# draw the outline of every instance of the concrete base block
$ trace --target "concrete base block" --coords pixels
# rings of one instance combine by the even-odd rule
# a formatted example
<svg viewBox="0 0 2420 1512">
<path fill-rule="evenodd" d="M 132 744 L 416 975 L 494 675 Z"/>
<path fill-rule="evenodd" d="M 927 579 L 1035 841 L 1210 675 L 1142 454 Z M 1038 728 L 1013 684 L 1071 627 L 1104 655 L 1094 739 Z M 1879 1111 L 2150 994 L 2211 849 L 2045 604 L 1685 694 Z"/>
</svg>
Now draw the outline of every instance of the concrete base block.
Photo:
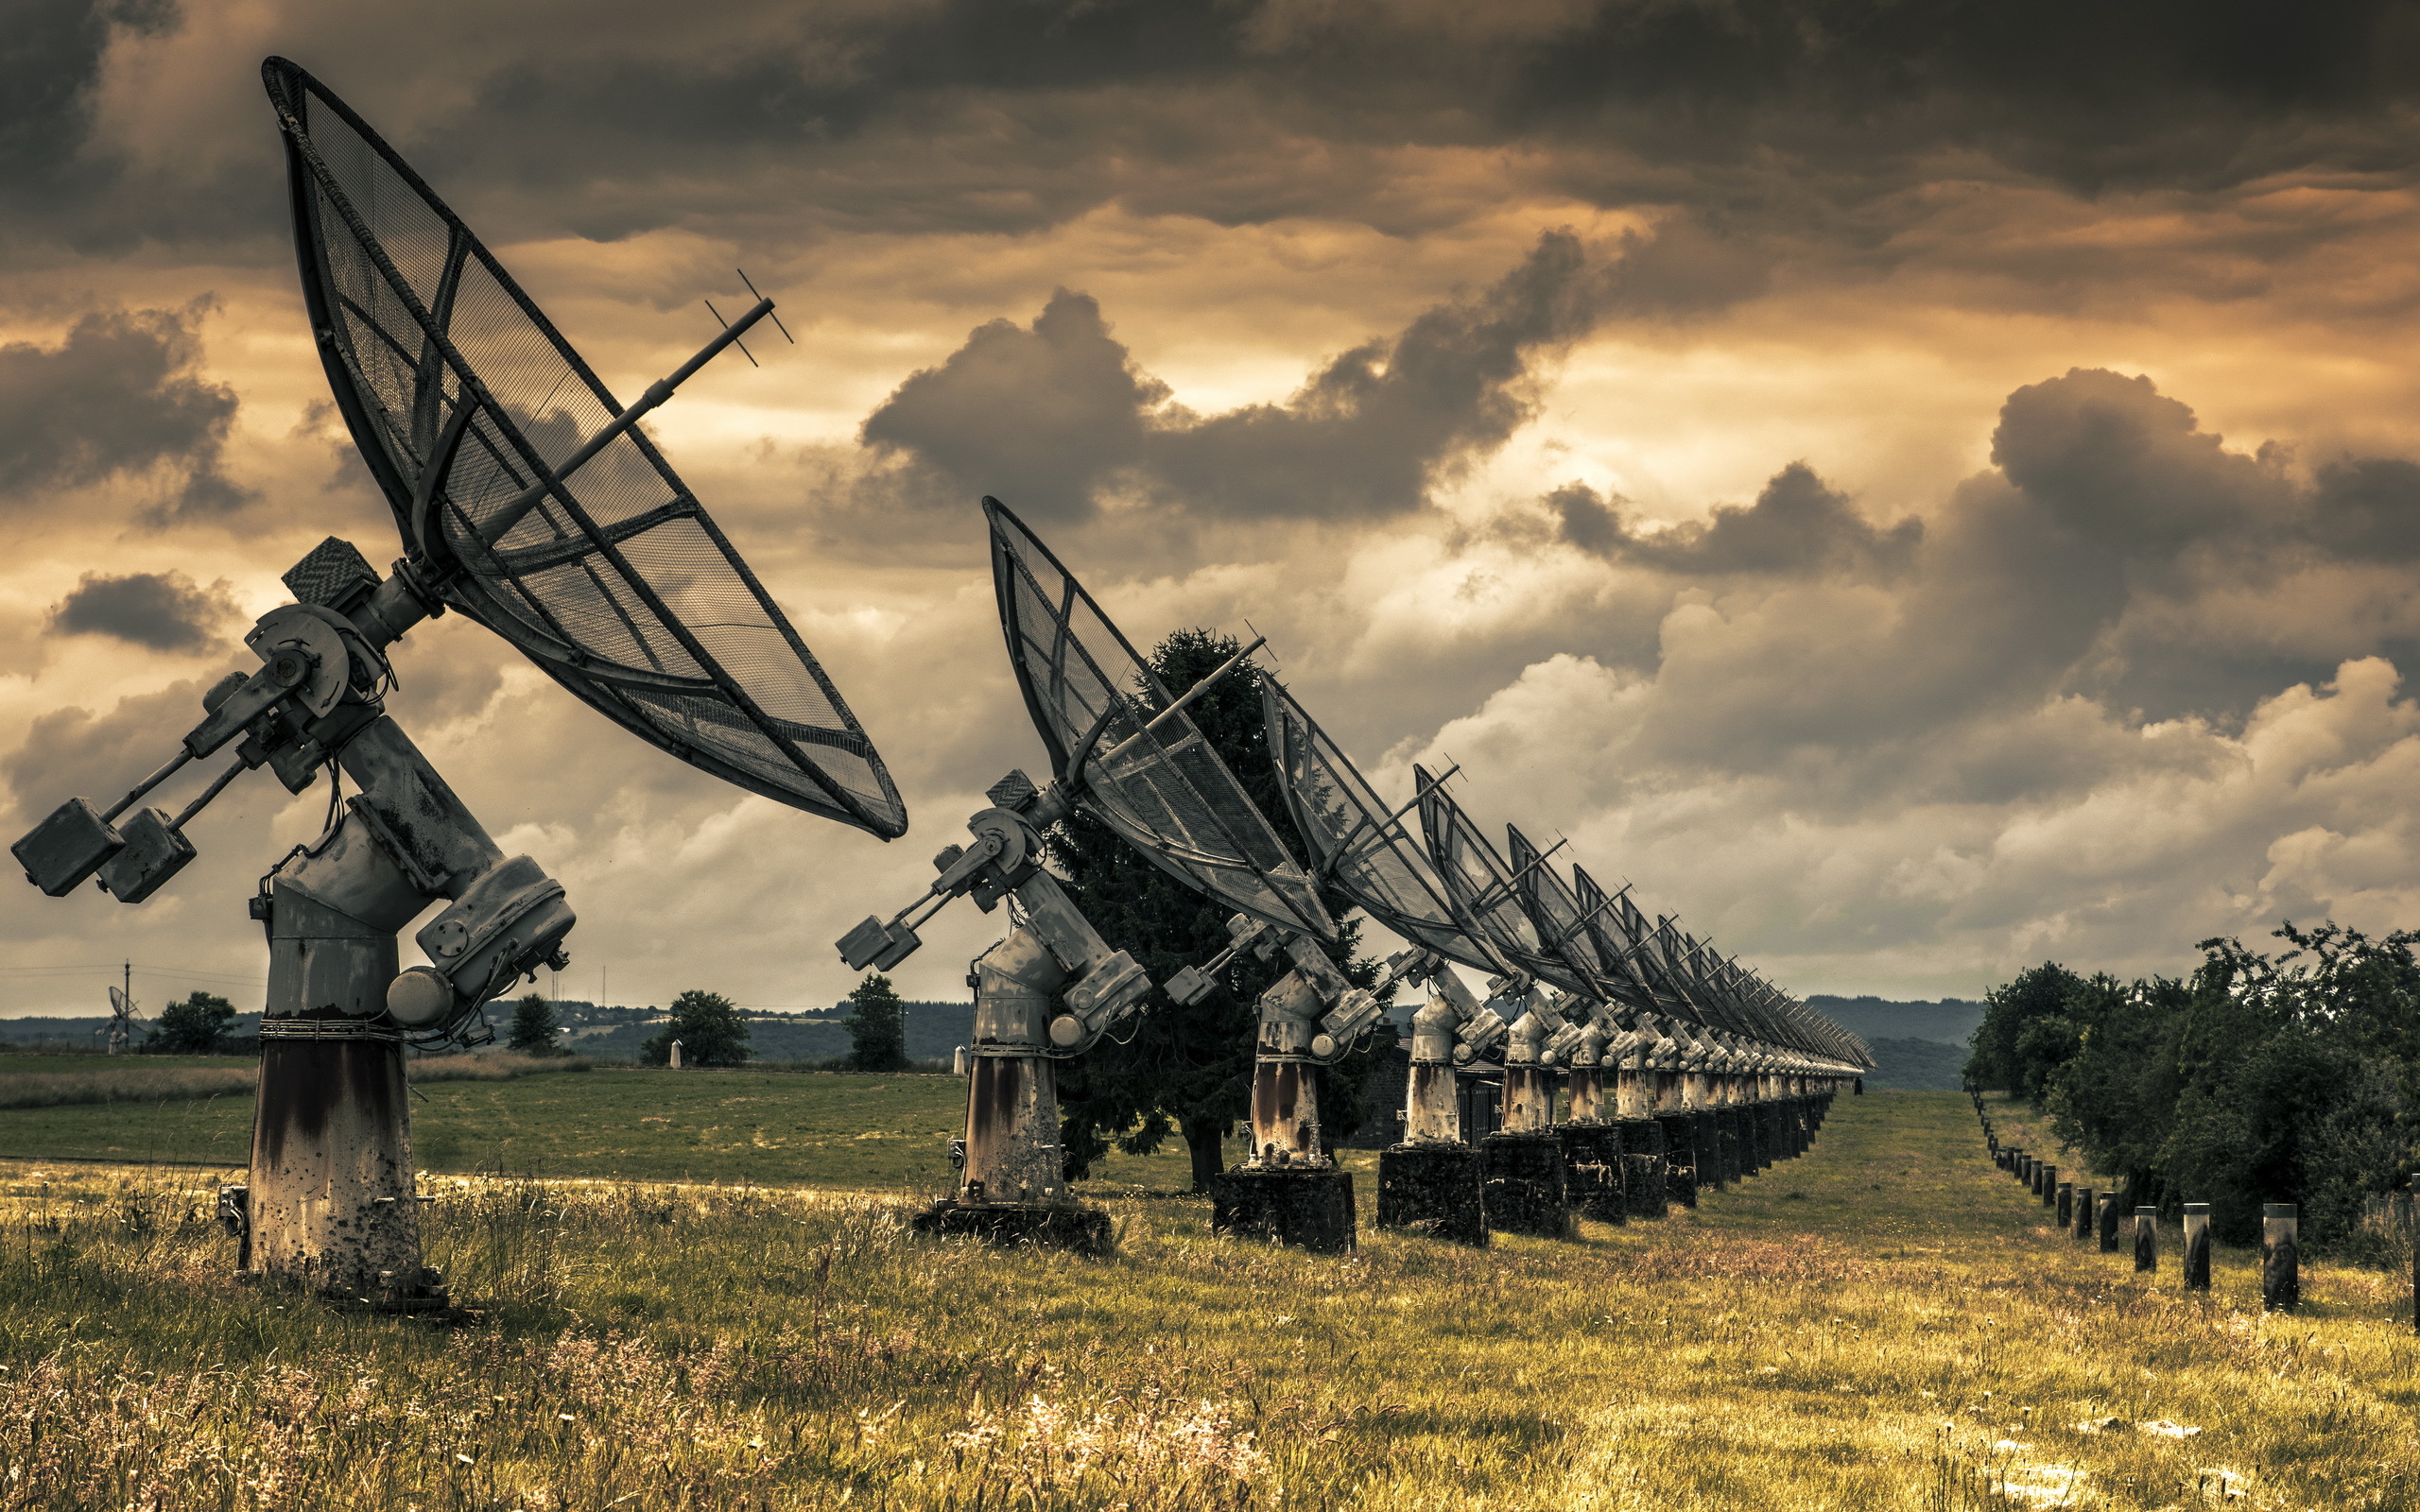
<svg viewBox="0 0 2420 1512">
<path fill-rule="evenodd" d="M 1581 1216 L 1606 1223 L 1622 1224 L 1628 1217 L 1620 1129 L 1612 1125 L 1565 1125 L 1556 1127 L 1563 1156 L 1566 1203 Z"/>
<path fill-rule="evenodd" d="M 1536 1133 L 1497 1133 L 1481 1141 L 1483 1196 L 1487 1225 L 1492 1231 L 1514 1232 L 1552 1238 L 1568 1237 L 1570 1228 L 1561 1139 L 1554 1130 Z"/>
<path fill-rule="evenodd" d="M 1482 1247 L 1489 1238 L 1482 1194 L 1480 1152 L 1470 1145 L 1397 1145 L 1380 1153 L 1376 1225 Z"/>
<path fill-rule="evenodd" d="M 1691 1209 L 1697 1207 L 1700 1186 L 1698 1155 L 1695 1143 L 1696 1121 L 1693 1115 L 1683 1113 L 1659 1116 L 1654 1120 L 1662 1133 L 1666 1150 L 1666 1194 L 1668 1202 Z"/>
<path fill-rule="evenodd" d="M 965 1204 L 945 1199 L 916 1214 L 910 1223 L 914 1232 L 937 1236 L 965 1236 L 1002 1246 L 1025 1245 L 1060 1248 L 1090 1256 L 1109 1255 L 1113 1247 L 1113 1224 L 1106 1211 L 1082 1207 L 1019 1204 Z"/>
<path fill-rule="evenodd" d="M 1319 1253 L 1348 1253 L 1356 1249 L 1356 1210 L 1354 1185 L 1351 1174 L 1336 1169 L 1238 1169 L 1220 1173 L 1211 1183 L 1214 1232 L 1294 1245 Z"/>
<path fill-rule="evenodd" d="M 1616 1126 L 1621 1140 L 1625 1199 L 1629 1216 L 1634 1219 L 1661 1219 L 1667 1211 L 1665 1141 L 1662 1127 L 1651 1119 L 1622 1120 Z"/>
</svg>

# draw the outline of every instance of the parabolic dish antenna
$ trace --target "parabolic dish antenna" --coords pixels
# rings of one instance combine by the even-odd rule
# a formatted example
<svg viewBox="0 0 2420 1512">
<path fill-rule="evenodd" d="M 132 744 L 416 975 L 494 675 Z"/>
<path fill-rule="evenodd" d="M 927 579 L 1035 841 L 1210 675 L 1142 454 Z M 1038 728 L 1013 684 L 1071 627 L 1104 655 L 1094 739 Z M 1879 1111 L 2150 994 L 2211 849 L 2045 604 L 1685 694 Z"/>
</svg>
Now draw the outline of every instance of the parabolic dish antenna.
<svg viewBox="0 0 2420 1512">
<path fill-rule="evenodd" d="M 1518 881 L 1470 818 L 1440 783 L 1432 783 L 1424 768 L 1415 766 L 1415 779 L 1421 789 L 1420 812 L 1431 859 L 1461 909 L 1515 964 L 1538 979 L 1564 990 L 1589 995 L 1583 977 L 1547 946 L 1524 909 L 1517 892 Z"/>
<path fill-rule="evenodd" d="M 1598 957 L 1588 930 L 1595 921 L 1518 826 L 1508 825 L 1507 858 L 1514 879 L 1515 892 L 1537 931 L 1546 953 L 1561 962 L 1583 985 L 1587 995 L 1602 1000 L 1614 999 L 1627 983 L 1626 974 L 1607 971 Z M 1603 900 L 1599 912 L 1611 909 L 1611 900 Z"/>
<path fill-rule="evenodd" d="M 1475 970 L 1504 975 L 1510 969 L 1459 919 L 1445 885 L 1409 833 L 1402 813 L 1384 804 L 1366 779 L 1286 689 L 1273 679 L 1263 678 L 1267 737 L 1289 811 L 1313 856 L 1314 864 L 1375 921 L 1410 942 Z"/>
<path fill-rule="evenodd" d="M 1573 866 L 1574 899 L 1585 922 L 1587 942 L 1597 954 L 1600 978 L 1618 985 L 1625 1000 L 1645 1008 L 1661 1010 L 1639 959 L 1643 942 L 1629 936 L 1622 911 L 1627 894 L 1609 895 L 1581 866 Z"/>
<path fill-rule="evenodd" d="M 1076 802 L 1179 880 L 1261 921 L 1302 935 L 1332 940 L 1337 933 L 1310 878 L 1294 860 L 1180 704 L 1079 582 L 1014 514 L 995 499 L 986 498 L 996 596 L 1015 675 L 1061 785 Z"/>
<path fill-rule="evenodd" d="M 478 239 L 372 129 L 305 70 L 274 57 L 262 69 L 285 133 L 303 295 L 337 405 L 394 512 L 411 562 L 443 604 L 499 633 L 587 704 L 678 758 L 744 788 L 890 839 L 906 831 L 905 806 L 872 744 L 783 612 L 635 421 L 715 352 L 714 347 L 626 410 Z"/>
</svg>

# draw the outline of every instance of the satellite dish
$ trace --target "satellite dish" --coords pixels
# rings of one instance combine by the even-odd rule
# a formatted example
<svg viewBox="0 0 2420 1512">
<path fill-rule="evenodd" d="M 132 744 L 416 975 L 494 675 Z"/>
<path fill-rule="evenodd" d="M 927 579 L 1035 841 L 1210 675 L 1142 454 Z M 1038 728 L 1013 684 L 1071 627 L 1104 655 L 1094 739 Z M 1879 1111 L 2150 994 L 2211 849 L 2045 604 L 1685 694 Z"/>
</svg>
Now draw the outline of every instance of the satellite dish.
<svg viewBox="0 0 2420 1512">
<path fill-rule="evenodd" d="M 873 747 L 788 620 L 636 421 L 720 348 L 712 348 L 626 410 L 482 243 L 363 119 L 300 66 L 272 57 L 262 72 L 284 131 L 302 284 L 310 319 L 338 407 L 390 505 L 415 573 L 441 603 L 499 633 L 580 699 L 674 756 L 748 790 L 892 839 L 907 830 L 905 806 Z"/>
<path fill-rule="evenodd" d="M 1610 900 L 1601 901 L 1593 915 L 1545 862 L 1546 855 L 1514 825 L 1508 825 L 1507 858 L 1517 897 L 1539 936 L 1543 954 L 1562 963 L 1584 994 L 1602 1002 L 1626 996 L 1623 977 L 1608 971 L 1598 955 L 1590 929 L 1610 906 Z"/>
<path fill-rule="evenodd" d="M 1409 834 L 1402 810 L 1387 806 L 1358 769 L 1284 686 L 1267 677 L 1263 679 L 1267 739 L 1292 819 L 1314 854 L 1315 867 L 1375 921 L 1409 941 L 1472 969 L 1495 974 L 1510 974 L 1513 967 L 1459 916 L 1444 882 Z M 1429 786 L 1423 773 L 1422 795 Z"/>
<path fill-rule="evenodd" d="M 1587 993 L 1584 978 L 1545 942 L 1524 908 L 1518 889 L 1522 878 L 1504 863 L 1464 811 L 1441 785 L 1430 781 L 1425 769 L 1415 766 L 1415 779 L 1421 789 L 1420 813 L 1430 857 L 1459 907 L 1514 966 L 1539 980 L 1572 993 Z"/>
<path fill-rule="evenodd" d="M 995 590 L 1011 662 L 1027 705 L 1061 783 L 1077 803 L 1180 881 L 1276 928 L 1329 940 L 1336 932 L 1315 887 L 1170 693 L 1078 581 L 1006 506 L 986 497 Z"/>
<path fill-rule="evenodd" d="M 262 665 L 217 682 L 177 755 L 105 813 L 74 798 L 11 848 L 32 882 L 56 897 L 94 877 L 123 902 L 146 900 L 196 855 L 184 826 L 234 778 L 267 765 L 291 792 L 351 780 L 325 833 L 272 866 L 249 908 L 268 935 L 269 971 L 249 1185 L 228 1189 L 221 1210 L 241 1241 L 239 1264 L 405 1311 L 445 1304 L 442 1280 L 422 1266 L 402 1048 L 493 1040 L 479 1009 L 542 965 L 561 970 L 574 916 L 562 886 L 528 856 L 507 856 L 382 706 L 394 676 L 386 650 L 421 621 L 452 608 L 495 629 L 577 695 L 657 747 L 750 790 L 889 837 L 906 826 L 895 791 L 865 737 L 769 597 L 635 423 L 773 308 L 764 297 L 632 406 L 621 407 L 468 230 L 358 116 L 299 67 L 272 57 L 262 73 L 284 133 L 304 301 L 339 409 L 394 511 L 406 556 L 384 579 L 352 543 L 331 537 L 284 575 L 296 601 L 264 614 L 245 639 Z M 152 807 L 118 817 L 188 764 L 233 746 L 237 759 L 174 818 Z M 428 963 L 398 971 L 397 933 L 433 910 L 414 936 Z"/>
<path fill-rule="evenodd" d="M 130 992 L 130 965 L 127 988 L 112 987 L 109 991 L 112 1007 L 111 1022 L 100 1032 L 106 1037 L 106 1053 L 112 1056 L 125 1053 L 130 1048 L 133 1031 L 144 1025 L 146 1021 Z"/>
<path fill-rule="evenodd" d="M 1013 929 L 975 963 L 976 1013 L 964 1157 L 958 1192 L 919 1221 L 926 1230 L 1059 1242 L 1092 1250 L 1107 1245 L 1107 1213 L 1077 1207 L 1063 1181 L 1053 1062 L 1082 1053 L 1140 1006 L 1154 986 L 1129 954 L 1105 942 L 1041 862 L 1044 831 L 1079 811 L 1091 815 L 1182 883 L 1237 910 L 1238 946 L 1313 949 L 1337 932 L 1314 886 L 1184 710 L 1259 645 L 1257 641 L 1181 696 L 1167 690 L 1065 567 L 1003 504 L 985 497 L 994 583 L 1010 659 L 1056 777 L 1041 790 L 1021 771 L 1011 771 L 987 792 L 994 805 L 969 818 L 974 847 L 951 846 L 935 858 L 938 875 L 923 896 L 887 920 L 872 916 L 838 941 L 849 968 L 889 970 L 921 946 L 915 928 L 962 893 L 987 910 L 1011 899 Z"/>
</svg>

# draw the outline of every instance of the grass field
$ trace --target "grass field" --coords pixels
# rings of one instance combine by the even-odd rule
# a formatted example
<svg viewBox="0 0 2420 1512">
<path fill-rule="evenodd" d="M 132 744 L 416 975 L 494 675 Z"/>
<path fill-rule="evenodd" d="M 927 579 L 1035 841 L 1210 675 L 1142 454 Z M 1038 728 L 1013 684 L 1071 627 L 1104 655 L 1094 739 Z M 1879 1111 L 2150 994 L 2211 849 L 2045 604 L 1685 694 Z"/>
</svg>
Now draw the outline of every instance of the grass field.
<svg viewBox="0 0 2420 1512">
<path fill-rule="evenodd" d="M 938 1194 L 951 1184 L 945 1146 L 963 1123 L 965 1082 L 948 1075 L 870 1076 L 737 1071 L 666 1071 L 603 1066 L 579 1074 L 540 1074 L 495 1080 L 416 1080 L 412 1135 L 416 1160 L 424 1169 L 442 1173 L 817 1186 L 895 1194 Z M 248 1160 L 252 1099 L 248 1081 L 216 1094 L 61 1107 L 0 1108 L 0 1157 L 236 1165 Z M 1102 1179 L 1121 1187 L 1175 1189 L 1190 1182 L 1182 1143 L 1149 1160 L 1112 1156 Z M 140 1082 L 150 1068 L 137 1063 L 120 1074 Z M 211 1070 L 180 1074 L 229 1073 L 223 1059 Z"/>
<path fill-rule="evenodd" d="M 432 1183 L 430 1254 L 482 1318 L 448 1328 L 344 1311 L 228 1279 L 202 1172 L 0 1166 L 0 1507 L 235 1508 L 1072 1507 L 1939 1509 L 2022 1506 L 2392 1508 L 2420 1506 L 2420 1349 L 2410 1336 L 2408 1285 L 2381 1273 L 2308 1266 L 2303 1314 L 2262 1316 L 2249 1256 L 2221 1250 L 2212 1295 L 2195 1297 L 2048 1231 L 2040 1208 L 1985 1160 L 1971 1108 L 1955 1092 L 1841 1098 L 1814 1150 L 1661 1223 L 1586 1228 L 1574 1243 L 1506 1239 L 1486 1252 L 1374 1233 L 1352 1260 L 1322 1259 L 1212 1236 L 1201 1202 L 1110 1194 L 1120 1251 L 1100 1262 L 914 1240 L 887 1203 L 848 1193 L 461 1177 Z M 627 1112 L 743 1125 L 697 1077 L 675 1094 Z M 912 1127 L 918 1092 L 864 1091 L 882 1115 Z"/>
</svg>

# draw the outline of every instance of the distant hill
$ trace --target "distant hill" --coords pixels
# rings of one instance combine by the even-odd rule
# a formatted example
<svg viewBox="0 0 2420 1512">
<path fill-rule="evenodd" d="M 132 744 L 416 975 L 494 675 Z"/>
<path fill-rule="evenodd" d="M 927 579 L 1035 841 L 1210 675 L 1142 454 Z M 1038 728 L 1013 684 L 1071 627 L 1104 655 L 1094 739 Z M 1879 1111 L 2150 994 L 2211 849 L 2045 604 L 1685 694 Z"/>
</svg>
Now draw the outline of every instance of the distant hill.
<svg viewBox="0 0 2420 1512">
<path fill-rule="evenodd" d="M 851 1007 L 845 1003 L 829 1009 L 786 1014 L 751 1014 L 747 1016 L 754 1059 L 779 1061 L 825 1059 L 848 1055 L 852 1045 L 844 1023 Z M 560 1016 L 575 1029 L 565 1042 L 581 1053 L 606 1059 L 643 1059 L 645 1041 L 658 1033 L 664 1019 L 660 1010 L 650 1016 L 637 1009 L 596 1009 L 586 1004 L 559 1004 Z M 971 1039 L 974 1004 L 911 1001 L 906 1004 L 906 1053 L 911 1060 L 946 1060 Z M 510 1015 L 493 1012 L 500 1027 Z"/>
<path fill-rule="evenodd" d="M 1912 1091 L 1957 1091 L 1962 1086 L 1961 1071 L 1968 1054 L 1964 1048 L 1929 1040 L 1883 1038 L 1867 1040 L 1878 1064 L 1862 1078 L 1870 1091 L 1894 1090 Z"/>
<path fill-rule="evenodd" d="M 1965 1047 L 1981 1020 L 1984 1005 L 1981 1002 L 1948 998 L 1936 1002 L 1897 1002 L 1868 995 L 1850 998 L 1821 994 L 1806 999 L 1807 1005 L 1870 1043 L 1882 1039 L 1922 1040 Z"/>
</svg>

